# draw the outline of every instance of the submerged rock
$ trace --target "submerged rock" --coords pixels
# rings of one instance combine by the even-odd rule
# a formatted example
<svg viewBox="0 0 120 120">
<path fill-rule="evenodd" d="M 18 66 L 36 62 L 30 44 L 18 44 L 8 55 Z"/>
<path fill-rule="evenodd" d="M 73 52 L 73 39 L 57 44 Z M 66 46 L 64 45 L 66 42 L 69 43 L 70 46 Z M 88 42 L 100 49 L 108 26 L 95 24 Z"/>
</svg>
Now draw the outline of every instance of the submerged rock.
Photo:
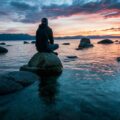
<svg viewBox="0 0 120 120">
<path fill-rule="evenodd" d="M 30 71 L 41 75 L 48 74 L 46 75 L 51 75 L 55 74 L 53 75 L 60 74 L 62 71 L 62 64 L 59 58 L 53 53 L 36 53 L 31 59 L 28 63 L 28 64 L 21 67 L 20 70 L 23 71 Z"/>
<path fill-rule="evenodd" d="M 0 46 L 0 53 L 7 53 L 9 51 L 5 48 Z"/>
<path fill-rule="evenodd" d="M 17 71 L 15 72 L 11 72 L 0 76 L 0 95 L 3 95 L 15 92 L 25 87 L 26 86 L 27 86 L 33 83 L 37 80 L 38 80 L 38 78 L 35 74 L 28 72 Z"/>
<path fill-rule="evenodd" d="M 113 41 L 109 39 L 105 39 L 100 41 L 99 40 L 98 44 L 112 44 L 113 42 Z"/>
<path fill-rule="evenodd" d="M 79 45 L 77 50 L 85 48 L 93 47 L 93 43 L 92 45 L 91 42 L 89 38 L 82 38 Z"/>
</svg>

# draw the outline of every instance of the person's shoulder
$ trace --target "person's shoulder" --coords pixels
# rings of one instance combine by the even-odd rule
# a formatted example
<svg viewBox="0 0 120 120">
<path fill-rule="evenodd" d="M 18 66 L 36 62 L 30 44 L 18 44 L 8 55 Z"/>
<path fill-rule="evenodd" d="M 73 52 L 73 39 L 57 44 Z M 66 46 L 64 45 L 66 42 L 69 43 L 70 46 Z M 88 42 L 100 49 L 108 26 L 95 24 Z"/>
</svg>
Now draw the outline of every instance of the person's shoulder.
<svg viewBox="0 0 120 120">
<path fill-rule="evenodd" d="M 48 30 L 51 31 L 52 31 L 52 28 L 48 26 Z"/>
<path fill-rule="evenodd" d="M 48 29 L 51 30 L 52 30 L 52 28 L 48 26 Z"/>
</svg>

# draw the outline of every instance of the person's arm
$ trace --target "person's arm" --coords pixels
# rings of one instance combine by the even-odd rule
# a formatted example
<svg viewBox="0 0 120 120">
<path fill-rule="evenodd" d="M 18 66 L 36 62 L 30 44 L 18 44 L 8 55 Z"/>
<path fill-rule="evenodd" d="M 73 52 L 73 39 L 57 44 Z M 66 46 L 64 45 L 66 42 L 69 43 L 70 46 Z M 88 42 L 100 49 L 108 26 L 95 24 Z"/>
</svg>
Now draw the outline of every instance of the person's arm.
<svg viewBox="0 0 120 120">
<path fill-rule="evenodd" d="M 53 32 L 51 28 L 50 31 L 49 36 L 50 44 L 54 44 Z"/>
<path fill-rule="evenodd" d="M 38 33 L 38 29 L 36 32 L 36 44 L 35 42 L 36 47 L 38 47 L 38 43 L 37 45 L 39 37 Z"/>
</svg>

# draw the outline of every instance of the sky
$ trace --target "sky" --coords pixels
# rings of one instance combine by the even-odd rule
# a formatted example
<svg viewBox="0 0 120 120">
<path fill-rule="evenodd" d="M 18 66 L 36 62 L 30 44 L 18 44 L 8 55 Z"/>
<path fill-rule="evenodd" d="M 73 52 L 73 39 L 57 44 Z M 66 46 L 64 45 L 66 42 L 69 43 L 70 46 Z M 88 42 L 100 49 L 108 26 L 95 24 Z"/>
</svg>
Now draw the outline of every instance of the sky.
<svg viewBox="0 0 120 120">
<path fill-rule="evenodd" d="M 0 33 L 25 33 L 33 35 L 35 35 L 37 29 L 39 24 L 41 23 L 41 18 L 46 17 L 47 17 L 49 21 L 49 25 L 53 30 L 54 36 L 58 37 L 67 36 L 84 35 L 82 36 L 93 35 L 107 35 L 120 36 L 120 0 L 19 0 L 21 1 L 15 0 L 0 0 L 0 6 L 1 4 L 0 11 Z"/>
</svg>

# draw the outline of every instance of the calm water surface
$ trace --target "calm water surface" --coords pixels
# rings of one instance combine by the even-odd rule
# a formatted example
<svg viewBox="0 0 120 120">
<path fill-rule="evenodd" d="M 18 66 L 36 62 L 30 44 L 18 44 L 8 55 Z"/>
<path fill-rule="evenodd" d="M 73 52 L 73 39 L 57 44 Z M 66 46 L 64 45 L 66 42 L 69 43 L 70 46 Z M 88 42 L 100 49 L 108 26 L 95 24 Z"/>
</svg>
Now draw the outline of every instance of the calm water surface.
<svg viewBox="0 0 120 120">
<path fill-rule="evenodd" d="M 50 120 L 48 119 L 55 120 L 114 120 L 120 120 L 120 63 L 116 62 L 116 57 L 120 56 L 120 44 L 104 45 L 97 44 L 97 40 L 93 40 L 94 47 L 92 48 L 78 51 L 74 49 L 78 47 L 79 41 L 77 40 L 60 40 L 62 41 L 55 41 L 60 44 L 60 49 L 57 51 L 62 62 L 64 67 L 63 73 L 58 77 L 41 78 L 42 80 L 37 81 L 32 85 L 24 89 L 13 94 L 8 95 L 4 96 L 0 96 L 0 120 Z M 5 42 L 8 44 L 13 46 L 5 46 L 10 51 L 4 55 L 0 55 L 0 74 L 2 74 L 11 71 L 18 71 L 23 64 L 27 64 L 29 60 L 36 52 L 34 44 L 24 44 L 20 41 L 17 42 L 14 41 L 10 42 Z M 61 44 L 68 41 L 71 44 L 67 46 Z M 74 59 L 67 58 L 67 56 L 78 56 Z"/>
</svg>

